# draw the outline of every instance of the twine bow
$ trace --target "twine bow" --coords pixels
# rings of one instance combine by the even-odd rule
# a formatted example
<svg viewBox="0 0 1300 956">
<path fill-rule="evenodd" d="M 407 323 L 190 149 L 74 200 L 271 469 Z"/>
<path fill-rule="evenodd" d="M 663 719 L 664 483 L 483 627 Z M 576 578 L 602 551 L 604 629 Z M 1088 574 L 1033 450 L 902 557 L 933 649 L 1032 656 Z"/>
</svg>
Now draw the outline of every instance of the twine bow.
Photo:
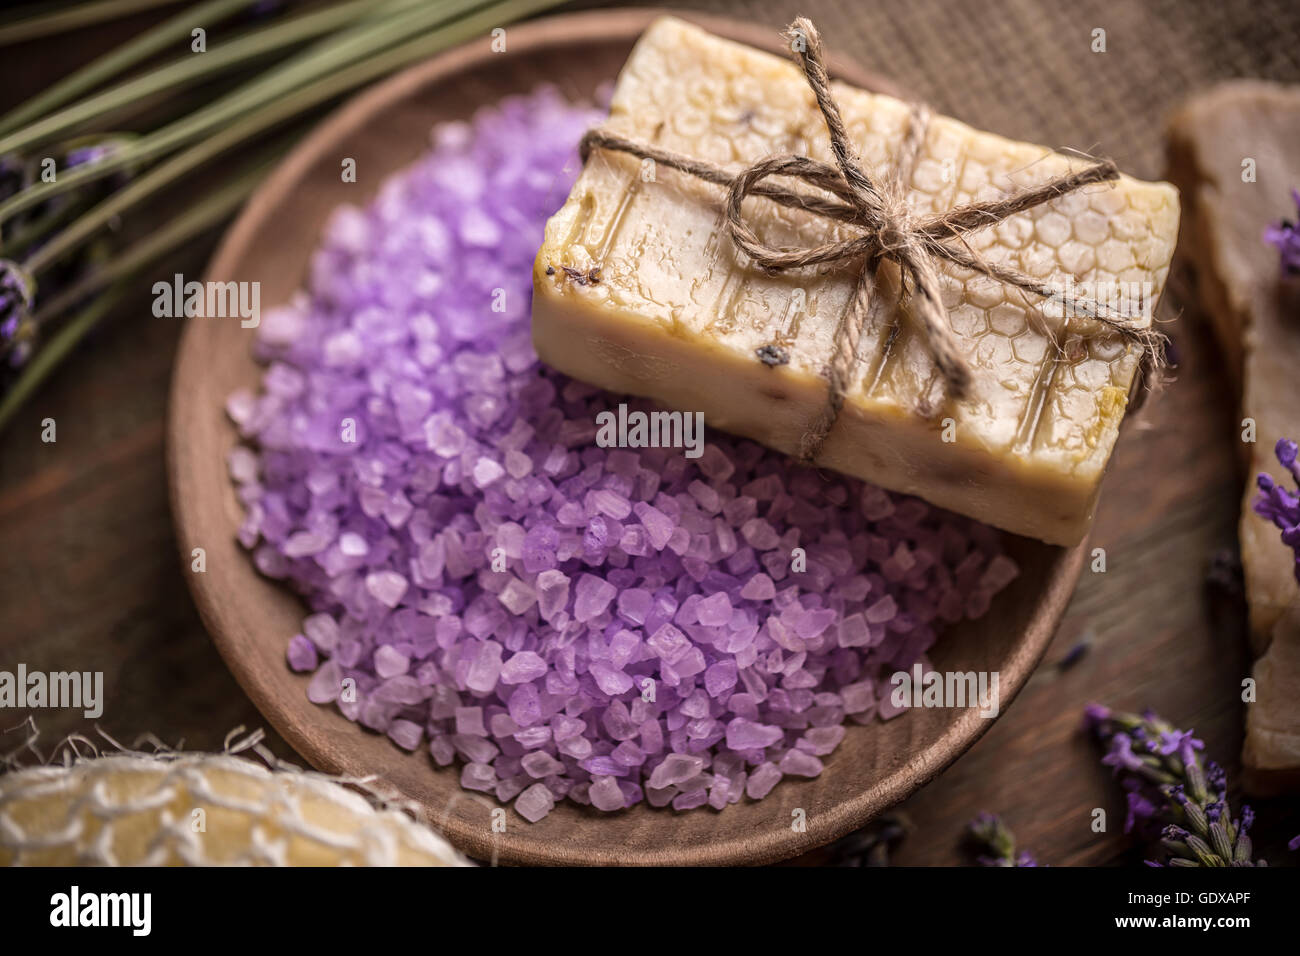
<svg viewBox="0 0 1300 956">
<path fill-rule="evenodd" d="M 834 165 L 797 154 L 776 155 L 761 159 L 737 174 L 725 168 L 597 128 L 587 132 L 580 145 L 584 162 L 593 147 L 624 152 L 727 188 L 725 217 L 732 240 L 754 263 L 771 272 L 851 259 L 863 259 L 849 308 L 841 319 L 828 372 L 828 403 L 802 442 L 801 458 L 813 461 L 840 413 L 851 381 L 862 332 L 875 294 L 879 264 L 887 259 L 898 264 L 902 281 L 901 292 L 953 399 L 966 396 L 971 374 L 942 303 L 937 262 L 941 259 L 1046 299 L 1068 302 L 1070 314 L 1097 321 L 1106 330 L 1138 345 L 1155 367 L 1162 363 L 1164 335 L 1134 323 L 1134 318 L 1007 266 L 986 262 L 963 243 L 964 234 L 993 224 L 1091 184 L 1115 180 L 1120 175 L 1114 162 L 1107 159 L 996 201 L 969 203 L 933 216 L 918 217 L 906 206 L 905 192 L 933 114 L 923 104 L 912 105 L 908 132 L 900 150 L 891 181 L 878 187 L 864 170 L 851 144 L 824 65 L 819 33 L 809 19 L 797 18 L 785 34 L 809 84 L 828 129 Z M 857 227 L 861 235 L 799 250 L 765 244 L 742 218 L 742 200 L 751 195 Z M 798 179 L 836 198 L 790 190 L 765 181 L 775 175 Z M 767 364 L 784 364 L 785 358 L 766 345 L 757 352 Z"/>
</svg>

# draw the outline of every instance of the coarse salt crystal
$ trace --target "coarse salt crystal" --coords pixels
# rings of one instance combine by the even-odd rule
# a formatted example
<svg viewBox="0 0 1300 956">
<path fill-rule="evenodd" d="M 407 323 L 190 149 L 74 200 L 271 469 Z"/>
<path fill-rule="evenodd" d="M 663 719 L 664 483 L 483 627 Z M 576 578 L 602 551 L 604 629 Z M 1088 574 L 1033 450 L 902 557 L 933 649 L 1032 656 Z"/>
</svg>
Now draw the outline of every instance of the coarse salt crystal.
<svg viewBox="0 0 1300 956">
<path fill-rule="evenodd" d="M 319 659 L 316 646 L 302 634 L 293 636 L 289 644 L 287 655 L 289 665 L 295 672 L 309 672 L 315 670 L 319 663 Z"/>
<path fill-rule="evenodd" d="M 370 594 L 376 599 L 390 608 L 396 607 L 408 589 L 408 582 L 402 575 L 392 571 L 377 571 L 366 576 L 365 585 Z"/>
<path fill-rule="evenodd" d="M 529 821 L 535 823 L 551 812 L 555 804 L 554 798 L 550 790 L 542 783 L 537 783 L 522 791 L 516 799 L 514 805 L 517 812 Z"/>
</svg>

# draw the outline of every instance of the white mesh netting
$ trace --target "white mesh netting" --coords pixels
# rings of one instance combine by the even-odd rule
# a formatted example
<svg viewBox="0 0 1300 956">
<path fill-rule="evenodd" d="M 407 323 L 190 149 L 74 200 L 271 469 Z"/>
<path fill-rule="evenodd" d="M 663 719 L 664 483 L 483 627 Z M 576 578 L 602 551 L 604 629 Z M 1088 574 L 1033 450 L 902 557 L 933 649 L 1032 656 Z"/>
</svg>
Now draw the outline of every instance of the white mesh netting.
<svg viewBox="0 0 1300 956">
<path fill-rule="evenodd" d="M 196 754 L 162 749 L 153 753 L 123 750 L 85 757 L 75 741 L 65 741 L 63 764 L 16 768 L 0 775 L 0 865 L 313 865 L 317 866 L 470 865 L 444 839 L 381 796 L 369 781 L 341 780 L 281 764 L 260 745 L 260 731 L 234 744 L 228 737 L 225 754 Z M 261 754 L 275 769 L 237 754 L 247 749 Z"/>
</svg>

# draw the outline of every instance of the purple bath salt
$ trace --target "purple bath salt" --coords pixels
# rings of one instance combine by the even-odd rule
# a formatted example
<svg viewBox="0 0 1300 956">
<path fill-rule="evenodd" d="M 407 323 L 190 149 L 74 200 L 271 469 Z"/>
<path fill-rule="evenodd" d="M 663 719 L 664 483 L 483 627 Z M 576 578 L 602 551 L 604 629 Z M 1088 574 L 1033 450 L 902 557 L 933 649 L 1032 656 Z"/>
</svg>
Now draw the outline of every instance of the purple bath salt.
<svg viewBox="0 0 1300 956">
<path fill-rule="evenodd" d="M 592 805 L 601 810 L 609 811 L 621 809 L 626 805 L 625 797 L 615 778 L 611 775 L 610 776 L 596 777 L 588 792 Z"/>
<path fill-rule="evenodd" d="M 553 809 L 555 802 L 552 792 L 542 783 L 537 783 L 526 788 L 519 794 L 514 807 L 528 822 L 536 822 L 544 817 Z"/>
<path fill-rule="evenodd" d="M 289 643 L 287 654 L 287 658 L 290 668 L 297 672 L 307 672 L 314 671 L 319 663 L 319 659 L 316 646 L 304 636 L 300 634 L 294 636 Z"/>
<path fill-rule="evenodd" d="M 990 528 L 849 478 L 817 473 L 752 442 L 711 431 L 698 459 L 672 448 L 619 449 L 596 446 L 596 416 L 625 402 L 633 412 L 654 406 L 606 393 L 541 367 L 532 348 L 529 322 L 531 271 L 547 217 L 562 201 L 579 166 L 575 143 L 600 117 L 544 89 L 435 130 L 428 154 L 384 183 L 368 206 L 337 209 L 310 266 L 305 291 L 262 317 L 257 355 L 268 364 L 261 395 L 233 395 L 227 405 L 246 442 L 229 460 L 247 515 L 239 536 L 259 569 L 298 588 L 312 612 L 286 644 L 290 667 L 313 672 L 307 695 L 409 750 L 422 747 L 439 767 L 459 762 L 462 786 L 513 806 L 528 821 L 540 820 L 563 798 L 609 813 L 640 802 L 681 811 L 763 798 L 785 777 L 815 777 L 844 737 L 844 725 L 891 717 L 888 676 L 923 660 L 941 627 L 983 611 L 1017 571 Z"/>
<path fill-rule="evenodd" d="M 784 735 L 780 727 L 758 724 L 740 717 L 736 717 L 728 723 L 726 730 L 726 746 L 735 751 L 763 750 L 783 739 Z"/>
</svg>

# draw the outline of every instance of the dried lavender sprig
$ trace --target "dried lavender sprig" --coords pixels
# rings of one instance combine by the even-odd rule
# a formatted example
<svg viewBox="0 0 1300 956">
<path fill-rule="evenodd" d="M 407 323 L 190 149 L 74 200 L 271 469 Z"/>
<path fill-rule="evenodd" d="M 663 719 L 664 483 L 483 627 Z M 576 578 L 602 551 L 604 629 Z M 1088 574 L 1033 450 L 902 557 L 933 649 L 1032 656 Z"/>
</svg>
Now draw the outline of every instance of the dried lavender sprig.
<svg viewBox="0 0 1300 956">
<path fill-rule="evenodd" d="M 470 0 L 457 0 L 458 7 L 443 11 L 442 25 L 345 67 L 313 49 L 300 58 L 330 65 L 327 75 L 287 95 L 264 97 L 260 106 L 217 127 L 215 131 L 160 167 L 149 178 L 151 184 L 115 201 L 111 208 L 98 209 L 58 238 L 29 269 L 34 272 L 81 241 L 132 202 L 138 201 L 224 150 L 355 87 L 468 38 L 487 27 L 524 16 L 557 4 L 560 0 L 504 0 L 488 6 L 474 7 Z M 37 201 L 89 183 L 126 165 L 156 160 L 157 143 L 211 111 L 217 103 L 140 139 L 106 161 L 88 164 L 52 183 L 33 185 L 11 196 L 0 195 L 0 221 L 33 206 Z M 226 104 L 273 79 L 282 69 L 268 72 L 220 102 Z M 397 13 L 409 7 L 409 0 L 392 0 L 379 8 Z M 342 42 L 361 30 L 340 31 L 335 37 Z M 373 31 L 374 23 L 364 29 Z"/>
<path fill-rule="evenodd" d="M 1253 509 L 1257 515 L 1271 521 L 1280 529 L 1282 542 L 1292 548 L 1295 558 L 1293 569 L 1296 580 L 1300 583 L 1300 464 L 1297 460 L 1300 448 L 1295 441 L 1284 438 L 1279 439 L 1275 447 L 1275 455 L 1283 467 L 1287 469 L 1297 486 L 1297 492 L 1290 491 L 1280 485 L 1266 472 L 1257 476 L 1257 483 L 1260 493 L 1253 503 Z"/>
<path fill-rule="evenodd" d="M 496 23 L 508 21 L 556 4 L 557 0 L 504 0 L 487 8 L 461 18 L 434 31 L 419 36 L 285 96 L 270 101 L 151 170 L 129 188 L 119 192 L 92 209 L 59 234 L 24 265 L 32 272 L 38 272 L 61 258 L 129 208 L 226 150 L 345 91 L 469 37 Z M 6 204 L 0 196 L 0 209 Z"/>
<path fill-rule="evenodd" d="M 0 359 L 5 360 L 5 364 L 16 367 L 24 363 L 32 350 L 35 334 L 35 324 L 31 313 L 35 294 L 35 281 L 29 272 L 16 263 L 0 258 Z M 4 374 L 0 371 L 0 383 Z"/>
<path fill-rule="evenodd" d="M 52 372 L 77 343 L 108 314 L 127 289 L 130 277 L 189 240 L 218 224 L 236 210 L 264 175 L 265 169 L 255 168 L 237 176 L 233 181 L 201 200 L 182 214 L 147 237 L 126 248 L 119 256 L 103 268 L 87 276 L 44 309 L 68 311 L 85 302 L 83 310 L 66 323 L 34 357 L 0 399 L 0 431 L 4 427 L 23 402 Z"/>
<path fill-rule="evenodd" d="M 1253 822 L 1253 811 L 1244 805 L 1239 818 L 1233 819 L 1227 795 L 1226 773 L 1216 763 L 1202 760 L 1203 743 L 1189 731 L 1179 730 L 1150 711 L 1140 715 L 1114 711 L 1094 703 L 1085 709 L 1085 724 L 1107 748 L 1102 763 L 1111 766 L 1127 794 L 1128 810 L 1124 832 L 1157 830 L 1169 866 L 1264 866 L 1265 860 L 1252 861 L 1252 845 L 1248 832 Z M 1148 861 L 1148 865 L 1163 865 L 1156 861 Z"/>
<path fill-rule="evenodd" d="M 0 230 L 0 396 L 7 390 L 12 370 L 23 366 L 39 343 L 41 321 L 37 311 L 37 274 L 43 270 L 38 261 L 68 230 L 68 221 L 85 217 L 86 212 L 111 189 L 120 187 L 127 177 L 123 174 L 117 180 L 89 187 L 71 195 L 60 196 L 30 211 L 11 225 L 13 229 Z M 102 237 L 74 254 L 50 259 L 45 263 L 51 267 L 38 283 L 43 295 L 78 282 L 96 262 L 107 256 L 106 240 Z M 83 137 L 63 144 L 56 150 L 62 168 L 74 168 L 95 162 L 126 144 L 131 137 L 122 133 L 99 137 Z M 28 187 L 36 164 L 22 162 L 11 156 L 0 157 L 0 198 Z"/>
<path fill-rule="evenodd" d="M 363 82 L 450 45 L 446 39 L 463 35 L 467 24 L 475 24 L 474 36 L 486 21 L 487 29 L 556 4 L 558 0 L 445 0 L 436 4 L 402 7 L 400 14 L 339 31 L 318 44 L 258 75 L 247 83 L 179 119 L 139 138 L 131 147 L 97 164 L 81 168 L 52 182 L 38 184 L 0 203 L 0 223 L 51 197 L 79 187 L 132 164 L 153 162 L 243 117 L 257 106 L 265 105 L 303 88 L 329 88 L 338 76 L 352 68 L 379 67 L 365 73 Z"/>
<path fill-rule="evenodd" d="M 39 251 L 53 238 L 59 236 L 66 226 L 107 195 L 122 188 L 134 176 L 134 170 L 128 169 L 115 176 L 46 202 L 0 228 L 0 258 L 18 260 Z M 136 138 L 135 134 L 120 132 L 106 132 L 75 138 L 52 146 L 49 151 L 58 169 L 69 170 L 96 163 L 115 152 L 125 148 Z M 2 154 L 0 164 L 17 172 L 14 180 L 0 185 L 0 197 L 6 198 L 31 186 L 36 177 L 35 170 L 38 164 L 14 154 Z M 24 265 L 32 274 L 41 271 L 41 266 L 25 260 Z"/>
<path fill-rule="evenodd" d="M 971 841 L 979 851 L 976 860 L 983 867 L 1037 867 L 1040 863 L 1027 851 L 1016 852 L 1016 844 L 1014 835 L 998 816 L 990 813 L 982 813 L 968 824 L 967 832 Z"/>
<path fill-rule="evenodd" d="M 0 29 L 0 46 L 35 39 L 53 34 L 95 25 L 168 4 L 174 0 L 98 0 L 49 13 L 39 14 L 19 20 Z"/>
<path fill-rule="evenodd" d="M 375 10 L 375 0 L 348 0 L 266 26 L 250 29 L 218 45 L 203 56 L 186 55 L 151 71 L 130 78 L 115 86 L 102 89 L 91 96 L 23 124 L 0 137 L 0 152 L 27 151 L 38 145 L 108 114 L 149 102 L 156 95 L 178 91 L 208 78 L 246 65 L 250 62 L 335 32 Z M 191 14 L 190 23 L 208 23 Z"/>
<path fill-rule="evenodd" d="M 251 4 L 252 0 L 208 0 L 208 2 L 187 9 L 162 22 L 69 75 L 23 103 L 0 119 L 0 133 L 8 133 L 71 101 L 75 97 L 94 89 L 167 48 L 181 38 L 188 38 L 196 23 L 216 24 Z M 57 29 L 69 29 L 70 25 L 49 24 Z"/>
<path fill-rule="evenodd" d="M 0 430 L 4 427 L 23 402 L 52 372 L 73 347 L 94 327 L 118 305 L 127 291 L 127 282 L 123 279 L 88 303 L 81 311 L 70 318 L 33 356 L 23 355 L 25 365 L 0 370 L 0 384 L 4 389 L 0 394 Z"/>
<path fill-rule="evenodd" d="M 154 169 L 138 189 L 123 190 L 78 217 L 71 225 L 55 230 L 20 268 L 29 276 L 55 265 L 63 271 L 65 258 L 90 239 L 129 207 L 218 153 L 327 100 L 481 32 L 557 4 L 559 0 L 452 0 L 425 10 L 419 0 L 376 0 L 372 10 L 362 13 L 355 26 L 336 32 L 289 63 L 268 71 L 222 101 L 226 106 L 247 105 L 253 107 L 248 114 L 200 139 L 197 144 Z M 158 157 L 140 146 L 188 126 L 213 111 L 209 106 L 110 155 L 82 165 L 53 183 L 26 184 L 15 191 L 0 190 L 0 219 L 21 223 L 64 195 L 126 170 L 134 170 Z M 8 314 L 0 310 L 0 364 L 23 366 L 33 352 L 46 313 L 16 286 L 9 289 Z M 0 375 L 0 396 L 9 407 L 9 375 Z M 392 35 L 392 25 L 406 16 L 410 31 Z M 287 80 L 290 86 L 304 79 L 306 83 L 287 95 L 276 95 Z M 326 75 L 315 78 L 301 74 L 327 66 Z M 5 264 L 0 272 L 18 274 L 17 264 Z M 0 168 L 0 187 L 6 171 Z"/>
<path fill-rule="evenodd" d="M 1280 254 L 1280 268 L 1283 275 L 1300 275 L 1300 226 L 1287 219 L 1283 219 L 1278 223 L 1268 226 L 1263 234 L 1264 241 L 1276 247 Z M 1291 190 L 1293 201 L 1300 211 L 1300 189 L 1295 188 Z"/>
</svg>

